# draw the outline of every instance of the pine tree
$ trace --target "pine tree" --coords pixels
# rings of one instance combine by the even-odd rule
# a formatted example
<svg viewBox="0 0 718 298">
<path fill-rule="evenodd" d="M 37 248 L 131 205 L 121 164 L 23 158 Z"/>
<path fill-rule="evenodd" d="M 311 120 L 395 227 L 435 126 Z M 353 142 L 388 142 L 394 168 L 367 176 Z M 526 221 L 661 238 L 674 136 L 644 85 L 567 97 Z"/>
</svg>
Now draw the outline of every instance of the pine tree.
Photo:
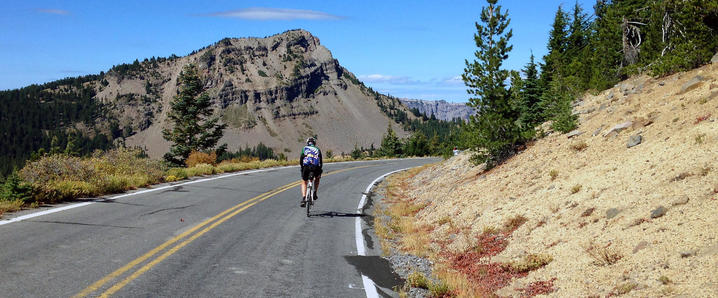
<svg viewBox="0 0 718 298">
<path fill-rule="evenodd" d="M 467 92 L 474 96 L 469 99 L 468 105 L 478 110 L 478 115 L 471 117 L 471 123 L 467 126 L 471 135 L 470 146 L 476 152 L 472 159 L 476 164 L 486 162 L 487 167 L 493 167 L 507 158 L 512 154 L 516 146 L 524 141 L 521 136 L 521 128 L 516 124 L 519 114 L 511 103 L 510 92 L 506 87 L 505 82 L 509 75 L 508 71 L 501 68 L 503 61 L 507 59 L 512 46 L 508 43 L 512 35 L 512 30 L 506 31 L 510 22 L 507 12 L 501 10 L 501 6 L 496 5 L 497 0 L 487 0 L 488 5 L 482 9 L 480 21 L 475 24 L 477 32 L 474 36 L 475 43 L 478 49 L 475 53 L 475 59 L 471 62 L 465 61 L 466 66 L 462 78 L 468 88 Z"/>
<path fill-rule="evenodd" d="M 590 53 L 590 48 L 588 47 L 589 33 L 589 27 L 590 23 L 581 6 L 576 2 L 574 6 L 571 22 L 568 33 L 566 54 L 566 63 L 568 64 L 564 73 L 568 77 L 574 77 L 579 86 L 577 88 L 582 89 L 586 89 L 591 74 L 590 70 L 591 68 L 588 62 Z"/>
<path fill-rule="evenodd" d="M 548 49 L 548 53 L 543 58 L 544 62 L 541 68 L 541 79 L 540 84 L 542 89 L 546 90 L 555 75 L 561 75 L 560 69 L 564 64 L 564 54 L 568 46 L 568 34 L 567 30 L 568 22 L 568 16 L 563 10 L 561 6 L 559 6 L 554 18 L 551 30 L 549 34 Z"/>
<path fill-rule="evenodd" d="M 379 150 L 379 154 L 382 156 L 393 157 L 399 155 L 401 155 L 402 151 L 402 146 L 401 142 L 392 128 L 390 123 L 387 128 L 387 132 L 383 137 Z"/>
<path fill-rule="evenodd" d="M 166 160 L 177 165 L 182 165 L 192 151 L 205 151 L 213 148 L 222 136 L 226 124 L 219 124 L 219 117 L 211 117 L 213 113 L 208 95 L 202 91 L 202 83 L 195 65 L 186 65 L 178 78 L 179 86 L 178 94 L 173 99 L 168 116 L 175 126 L 171 130 L 167 129 L 163 130 L 163 137 L 172 143 L 169 152 L 164 155 Z"/>
<path fill-rule="evenodd" d="M 522 107 L 521 112 L 520 122 L 523 123 L 532 128 L 543 121 L 542 112 L 539 105 L 541 93 L 538 70 L 534 55 L 531 53 L 529 64 L 528 62 L 522 71 L 524 76 L 521 92 Z"/>
</svg>

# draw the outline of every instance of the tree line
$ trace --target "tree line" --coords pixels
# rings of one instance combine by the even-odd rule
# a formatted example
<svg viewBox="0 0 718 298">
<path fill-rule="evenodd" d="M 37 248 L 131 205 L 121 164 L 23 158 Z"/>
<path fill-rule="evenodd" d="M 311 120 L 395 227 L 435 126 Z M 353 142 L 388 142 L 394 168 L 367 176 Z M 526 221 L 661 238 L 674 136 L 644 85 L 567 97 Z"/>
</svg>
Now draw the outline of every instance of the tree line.
<svg viewBox="0 0 718 298">
<path fill-rule="evenodd" d="M 631 75 L 642 74 L 661 76 L 697 67 L 707 62 L 718 49 L 718 2 L 709 0 L 597 0 L 590 17 L 577 2 L 569 13 L 559 6 L 553 20 L 547 44 L 548 53 L 537 63 L 533 55 L 522 70 L 507 70 L 502 67 L 512 49 L 510 42 L 513 32 L 509 27 L 510 21 L 507 11 L 502 9 L 497 0 L 487 0 L 487 5 L 483 7 L 474 37 L 477 50 L 472 60 L 465 60 L 466 67 L 462 78 L 471 97 L 468 104 L 479 111 L 464 128 L 460 146 L 475 150 L 473 161 L 477 163 L 486 162 L 488 167 L 495 166 L 513 154 L 527 142 L 541 136 L 542 132 L 535 128 L 549 119 L 554 130 L 566 132 L 577 128 L 577 118 L 572 112 L 572 103 L 586 91 L 596 92 L 607 89 Z"/>
</svg>

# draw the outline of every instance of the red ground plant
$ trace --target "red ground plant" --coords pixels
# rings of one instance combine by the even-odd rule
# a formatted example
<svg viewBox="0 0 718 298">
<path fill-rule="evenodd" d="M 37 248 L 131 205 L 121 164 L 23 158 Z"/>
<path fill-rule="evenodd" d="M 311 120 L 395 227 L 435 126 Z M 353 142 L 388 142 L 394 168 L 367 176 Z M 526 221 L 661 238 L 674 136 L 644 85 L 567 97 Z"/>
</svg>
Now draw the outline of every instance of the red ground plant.
<svg viewBox="0 0 718 298">
<path fill-rule="evenodd" d="M 525 288 L 515 289 L 522 293 L 522 297 L 531 297 L 539 295 L 548 294 L 554 292 L 555 290 L 553 283 L 557 278 L 553 278 L 545 281 L 536 281 L 531 283 Z"/>
<path fill-rule="evenodd" d="M 707 114 L 703 116 L 697 117 L 695 122 L 693 123 L 696 124 L 697 124 L 701 122 L 710 118 L 711 114 L 709 114 L 711 113 Z"/>
<path fill-rule="evenodd" d="M 462 253 L 448 253 L 444 254 L 452 268 L 465 275 L 468 280 L 475 286 L 477 290 L 487 296 L 493 296 L 494 292 L 509 285 L 513 278 L 521 278 L 526 276 L 529 272 L 518 272 L 506 264 L 490 261 L 492 257 L 502 252 L 508 245 L 508 237 L 526 220 L 520 220 L 519 223 L 507 224 L 504 230 L 500 231 L 488 230 L 477 236 L 477 242 L 474 248 Z M 527 293 L 541 292 L 543 288 L 547 289 L 552 288 L 553 280 L 548 284 L 543 284 L 529 285 Z"/>
</svg>

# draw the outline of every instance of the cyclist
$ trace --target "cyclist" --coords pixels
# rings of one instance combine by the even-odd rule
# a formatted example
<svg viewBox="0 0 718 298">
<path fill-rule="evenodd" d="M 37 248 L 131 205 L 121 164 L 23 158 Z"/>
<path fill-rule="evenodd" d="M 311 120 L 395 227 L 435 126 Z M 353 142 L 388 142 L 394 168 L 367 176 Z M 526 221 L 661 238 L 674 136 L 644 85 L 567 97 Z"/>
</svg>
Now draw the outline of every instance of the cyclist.
<svg viewBox="0 0 718 298">
<path fill-rule="evenodd" d="M 323 163 L 321 150 L 316 147 L 316 140 L 312 137 L 308 138 L 300 156 L 300 166 L 302 179 L 301 190 L 302 194 L 301 207 L 305 207 L 307 203 L 303 200 L 306 196 L 308 179 L 309 179 L 309 174 L 313 172 L 315 177 L 314 190 L 314 200 L 318 200 L 317 192 L 322 172 L 322 167 Z"/>
</svg>

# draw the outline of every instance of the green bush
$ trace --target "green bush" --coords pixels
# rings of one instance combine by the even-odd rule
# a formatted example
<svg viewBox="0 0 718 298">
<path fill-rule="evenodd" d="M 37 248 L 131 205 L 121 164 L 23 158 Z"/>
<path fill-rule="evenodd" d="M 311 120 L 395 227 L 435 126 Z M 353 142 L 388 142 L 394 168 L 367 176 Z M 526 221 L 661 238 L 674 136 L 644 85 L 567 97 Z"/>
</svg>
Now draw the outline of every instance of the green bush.
<svg viewBox="0 0 718 298">
<path fill-rule="evenodd" d="M 32 201 L 32 195 L 33 191 L 32 186 L 28 183 L 24 181 L 18 176 L 17 172 L 13 172 L 5 181 L 1 186 L 0 191 L 0 200 L 5 201 L 21 201 L 25 203 L 28 203 Z"/>
</svg>

